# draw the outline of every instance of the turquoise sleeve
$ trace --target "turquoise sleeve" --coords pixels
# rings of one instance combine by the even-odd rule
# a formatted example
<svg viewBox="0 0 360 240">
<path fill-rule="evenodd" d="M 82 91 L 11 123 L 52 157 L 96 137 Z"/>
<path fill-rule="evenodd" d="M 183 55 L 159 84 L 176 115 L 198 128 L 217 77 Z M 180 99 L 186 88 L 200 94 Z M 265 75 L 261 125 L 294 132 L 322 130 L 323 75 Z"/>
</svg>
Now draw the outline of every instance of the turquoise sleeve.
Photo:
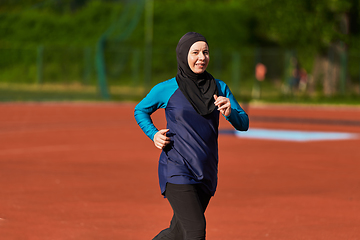
<svg viewBox="0 0 360 240">
<path fill-rule="evenodd" d="M 222 81 L 217 79 L 217 84 L 218 88 L 219 96 L 223 96 L 229 98 L 231 105 L 231 112 L 229 116 L 225 117 L 232 125 L 236 130 L 243 131 L 247 131 L 249 127 L 249 118 L 247 114 L 241 107 L 235 98 L 227 85 Z"/>
<path fill-rule="evenodd" d="M 160 83 L 153 87 L 150 91 L 136 106 L 134 112 L 134 116 L 138 124 L 145 134 L 152 140 L 155 134 L 158 130 L 153 123 L 150 115 L 160 108 L 165 108 L 169 99 L 178 87 L 175 78 L 170 79 L 170 80 Z"/>
</svg>

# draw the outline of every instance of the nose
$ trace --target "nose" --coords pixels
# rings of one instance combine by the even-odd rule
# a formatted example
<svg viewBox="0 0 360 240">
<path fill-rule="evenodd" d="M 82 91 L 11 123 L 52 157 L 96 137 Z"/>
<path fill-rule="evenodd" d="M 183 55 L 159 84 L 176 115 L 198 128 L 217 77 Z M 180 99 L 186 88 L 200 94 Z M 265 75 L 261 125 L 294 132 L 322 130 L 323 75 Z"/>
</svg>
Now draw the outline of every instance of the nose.
<svg viewBox="0 0 360 240">
<path fill-rule="evenodd" d="M 205 58 L 205 56 L 201 51 L 198 56 L 199 60 L 204 60 Z"/>
</svg>

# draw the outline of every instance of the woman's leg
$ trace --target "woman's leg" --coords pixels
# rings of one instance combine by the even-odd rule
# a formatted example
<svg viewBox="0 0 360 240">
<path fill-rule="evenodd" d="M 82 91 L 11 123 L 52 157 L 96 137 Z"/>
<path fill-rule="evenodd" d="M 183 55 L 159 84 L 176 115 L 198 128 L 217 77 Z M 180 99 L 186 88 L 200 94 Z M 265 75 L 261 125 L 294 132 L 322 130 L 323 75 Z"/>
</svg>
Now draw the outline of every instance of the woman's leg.
<svg viewBox="0 0 360 240">
<path fill-rule="evenodd" d="M 170 224 L 170 227 L 163 230 L 156 236 L 152 239 L 155 240 L 182 240 L 184 239 L 183 234 L 183 230 L 178 220 L 174 214 Z"/>
<path fill-rule="evenodd" d="M 159 240 L 167 239 L 180 240 L 186 239 L 187 240 L 198 239 L 200 240 L 205 239 L 206 227 L 206 222 L 204 213 L 211 197 L 202 190 L 199 184 L 190 185 L 180 184 L 174 184 L 168 183 L 166 189 L 165 195 L 173 208 L 174 215 L 169 228 L 164 230 L 157 235 L 154 239 Z"/>
</svg>

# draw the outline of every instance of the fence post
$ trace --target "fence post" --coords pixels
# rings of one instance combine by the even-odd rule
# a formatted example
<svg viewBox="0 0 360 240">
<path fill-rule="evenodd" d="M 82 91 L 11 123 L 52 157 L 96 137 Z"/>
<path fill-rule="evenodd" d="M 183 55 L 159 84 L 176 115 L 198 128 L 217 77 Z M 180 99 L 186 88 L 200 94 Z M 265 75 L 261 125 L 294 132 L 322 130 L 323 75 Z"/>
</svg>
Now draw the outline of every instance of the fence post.
<svg viewBox="0 0 360 240">
<path fill-rule="evenodd" d="M 43 82 L 43 55 L 44 49 L 43 45 L 39 45 L 37 49 L 37 84 L 42 84 Z"/>
<path fill-rule="evenodd" d="M 333 48 L 333 46 L 330 46 L 328 52 L 328 62 L 326 72 L 327 70 L 327 77 L 325 73 L 324 84 L 324 91 L 325 95 L 330 96 L 336 94 L 337 91 L 336 90 L 335 83 L 336 85 L 336 75 L 334 74 L 335 56 L 335 51 Z"/>
<path fill-rule="evenodd" d="M 85 47 L 84 50 L 84 63 L 83 80 L 83 84 L 88 86 L 90 77 L 91 71 L 91 49 L 89 47 Z"/>
<path fill-rule="evenodd" d="M 293 57 L 295 57 L 295 53 L 294 50 L 289 50 L 288 48 L 285 52 L 284 57 L 284 65 L 283 80 L 282 93 L 286 95 L 292 94 L 291 84 L 292 72 L 293 69 L 291 61 L 292 61 Z"/>
<path fill-rule="evenodd" d="M 145 41 L 144 62 L 144 77 L 145 91 L 149 91 L 150 87 L 152 76 L 151 77 L 152 71 L 152 52 L 153 30 L 153 15 L 154 1 L 152 0 L 145 0 Z"/>
<path fill-rule="evenodd" d="M 341 66 L 340 83 L 340 90 L 342 95 L 346 94 L 345 93 L 346 84 L 347 72 L 347 55 L 345 46 L 344 42 L 341 42 L 341 50 L 342 48 L 340 55 L 341 53 Z"/>
<path fill-rule="evenodd" d="M 103 35 L 99 40 L 97 44 L 96 55 L 96 64 L 98 75 L 98 83 L 100 91 L 101 97 L 107 100 L 111 99 L 110 98 L 110 96 L 107 83 L 106 76 L 105 62 L 104 51 L 105 39 Z"/>
</svg>

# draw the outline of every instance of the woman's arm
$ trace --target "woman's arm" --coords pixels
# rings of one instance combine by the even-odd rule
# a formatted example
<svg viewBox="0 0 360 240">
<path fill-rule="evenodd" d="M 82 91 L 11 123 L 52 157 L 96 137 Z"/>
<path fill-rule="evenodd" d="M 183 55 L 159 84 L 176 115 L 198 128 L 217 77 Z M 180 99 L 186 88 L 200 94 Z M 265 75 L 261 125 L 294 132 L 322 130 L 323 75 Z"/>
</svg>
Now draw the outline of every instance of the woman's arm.
<svg viewBox="0 0 360 240">
<path fill-rule="evenodd" d="M 223 81 L 219 80 L 217 80 L 219 96 L 218 99 L 222 96 L 228 99 L 229 100 L 221 100 L 224 102 L 222 106 L 224 106 L 222 109 L 220 108 L 221 113 L 223 114 L 225 118 L 229 121 L 236 130 L 243 131 L 247 131 L 249 127 L 249 118 L 247 114 L 241 107 L 233 95 L 229 88 Z M 226 109 L 226 108 L 230 108 L 231 109 Z"/>
<path fill-rule="evenodd" d="M 165 108 L 169 99 L 174 92 L 177 88 L 176 80 L 174 78 L 167 81 L 158 84 L 152 88 L 145 98 L 142 99 L 136 106 L 134 112 L 134 116 L 138 124 L 143 131 L 150 139 L 154 141 L 154 137 L 158 130 L 155 126 L 151 118 L 151 114 L 160 108 Z"/>
</svg>

